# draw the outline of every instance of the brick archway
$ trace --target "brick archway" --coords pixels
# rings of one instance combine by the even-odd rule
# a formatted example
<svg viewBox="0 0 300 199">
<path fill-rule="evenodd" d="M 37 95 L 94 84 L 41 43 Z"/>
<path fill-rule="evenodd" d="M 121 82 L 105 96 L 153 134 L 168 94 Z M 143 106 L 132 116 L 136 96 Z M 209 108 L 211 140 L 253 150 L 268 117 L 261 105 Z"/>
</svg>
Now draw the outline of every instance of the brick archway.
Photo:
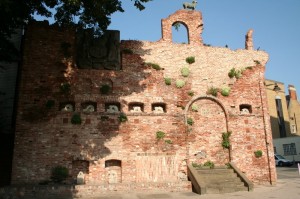
<svg viewBox="0 0 300 199">
<path fill-rule="evenodd" d="M 228 117 L 225 109 L 222 103 L 216 98 L 208 96 L 201 96 L 192 99 L 186 107 L 185 112 L 185 118 L 186 122 L 190 117 L 194 122 L 192 126 L 188 125 L 187 126 L 188 154 L 189 162 L 193 162 L 197 163 L 202 164 L 208 161 L 212 161 L 217 165 L 224 165 L 230 161 L 230 155 L 229 150 L 222 147 L 222 133 L 228 131 Z"/>
<path fill-rule="evenodd" d="M 196 45 L 203 45 L 202 36 L 201 36 L 203 28 L 202 15 L 200 11 L 183 10 L 179 10 L 165 19 L 162 19 L 161 23 L 163 24 L 161 25 L 162 31 L 162 37 L 161 41 L 170 42 L 171 44 L 172 40 L 172 25 L 177 22 L 184 24 L 184 25 L 187 29 L 188 39 L 189 44 Z"/>
</svg>

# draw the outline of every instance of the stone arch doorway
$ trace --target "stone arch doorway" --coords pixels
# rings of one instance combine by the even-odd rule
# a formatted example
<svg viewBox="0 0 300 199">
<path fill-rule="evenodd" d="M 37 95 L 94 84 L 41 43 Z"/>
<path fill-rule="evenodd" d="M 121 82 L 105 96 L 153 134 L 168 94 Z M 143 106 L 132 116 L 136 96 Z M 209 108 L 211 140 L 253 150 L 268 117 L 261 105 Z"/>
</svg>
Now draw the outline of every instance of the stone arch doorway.
<svg viewBox="0 0 300 199">
<path fill-rule="evenodd" d="M 229 150 L 222 147 L 222 133 L 228 131 L 228 119 L 226 111 L 224 107 L 220 101 L 219 102 L 217 98 L 206 96 L 195 98 L 189 102 L 186 108 L 185 113 L 186 121 L 192 119 L 194 125 L 187 125 L 188 149 L 188 159 L 190 163 L 192 162 L 200 164 L 203 164 L 208 161 L 211 161 L 215 163 L 215 165 L 224 165 L 230 161 L 230 157 Z"/>
</svg>

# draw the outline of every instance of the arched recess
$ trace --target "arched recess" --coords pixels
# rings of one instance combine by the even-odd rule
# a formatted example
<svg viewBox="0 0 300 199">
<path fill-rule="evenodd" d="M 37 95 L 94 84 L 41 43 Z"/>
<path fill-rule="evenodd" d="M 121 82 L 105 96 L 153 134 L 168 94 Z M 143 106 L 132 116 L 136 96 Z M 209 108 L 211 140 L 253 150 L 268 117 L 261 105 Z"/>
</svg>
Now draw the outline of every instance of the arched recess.
<svg viewBox="0 0 300 199">
<path fill-rule="evenodd" d="M 185 122 L 187 125 L 188 157 L 189 162 L 194 162 L 200 164 L 202 164 L 208 161 L 212 161 L 217 165 L 223 165 L 230 161 L 230 153 L 228 149 L 222 147 L 222 133 L 228 131 L 228 115 L 224 106 L 218 99 L 210 96 L 199 96 L 192 99 L 187 105 L 185 111 Z M 187 124 L 187 120 L 191 120 L 189 118 L 193 119 L 193 125 Z"/>
<path fill-rule="evenodd" d="M 112 159 L 110 160 L 106 160 L 105 162 L 105 166 L 107 182 L 110 184 L 121 183 L 122 181 L 122 164 L 121 160 Z"/>
<path fill-rule="evenodd" d="M 175 43 L 183 43 L 188 44 L 190 43 L 189 36 L 189 31 L 188 27 L 185 23 L 180 21 L 177 21 L 172 24 L 172 42 Z"/>
</svg>

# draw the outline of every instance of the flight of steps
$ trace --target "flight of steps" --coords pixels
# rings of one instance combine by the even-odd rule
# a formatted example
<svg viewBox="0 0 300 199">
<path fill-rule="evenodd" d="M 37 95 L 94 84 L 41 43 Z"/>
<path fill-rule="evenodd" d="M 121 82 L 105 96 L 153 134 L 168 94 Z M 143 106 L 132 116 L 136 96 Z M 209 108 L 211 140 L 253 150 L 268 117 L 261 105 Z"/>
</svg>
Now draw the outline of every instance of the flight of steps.
<svg viewBox="0 0 300 199">
<path fill-rule="evenodd" d="M 206 168 L 195 168 L 197 177 L 197 179 L 201 181 L 201 187 L 205 189 L 205 193 L 208 194 L 213 194 L 226 193 L 242 191 L 248 191 L 248 187 L 245 186 L 245 185 L 234 171 L 233 169 L 229 169 L 224 167 L 225 168 L 216 168 L 212 169 Z"/>
</svg>

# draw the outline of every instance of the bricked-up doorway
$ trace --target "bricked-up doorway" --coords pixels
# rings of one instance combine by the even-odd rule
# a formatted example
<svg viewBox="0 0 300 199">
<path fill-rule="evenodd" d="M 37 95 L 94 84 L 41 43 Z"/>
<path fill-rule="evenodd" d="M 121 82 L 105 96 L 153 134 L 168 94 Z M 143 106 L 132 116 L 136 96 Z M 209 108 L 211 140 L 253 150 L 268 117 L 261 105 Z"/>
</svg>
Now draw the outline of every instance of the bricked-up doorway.
<svg viewBox="0 0 300 199">
<path fill-rule="evenodd" d="M 113 160 L 106 160 L 105 163 L 106 176 L 106 180 L 109 184 L 120 183 L 122 182 L 122 167 L 121 162 L 120 160 L 116 160 L 112 159 Z"/>
<path fill-rule="evenodd" d="M 206 97 L 201 97 L 190 103 L 186 113 L 186 117 L 193 119 L 193 125 L 188 125 L 188 129 L 189 157 L 189 161 L 197 163 L 202 164 L 208 161 L 211 161 L 215 163 L 215 165 L 223 165 L 229 162 L 230 158 L 228 149 L 224 149 L 221 144 L 222 142 L 222 133 L 227 131 L 227 115 L 224 108 L 221 103 L 214 98 Z"/>
<path fill-rule="evenodd" d="M 83 160 L 75 160 L 73 161 L 72 162 L 72 178 L 74 182 L 76 182 L 78 174 L 80 173 L 78 172 L 83 172 L 83 173 L 85 176 L 85 182 L 87 182 L 87 177 L 89 173 L 89 161 Z"/>
</svg>

